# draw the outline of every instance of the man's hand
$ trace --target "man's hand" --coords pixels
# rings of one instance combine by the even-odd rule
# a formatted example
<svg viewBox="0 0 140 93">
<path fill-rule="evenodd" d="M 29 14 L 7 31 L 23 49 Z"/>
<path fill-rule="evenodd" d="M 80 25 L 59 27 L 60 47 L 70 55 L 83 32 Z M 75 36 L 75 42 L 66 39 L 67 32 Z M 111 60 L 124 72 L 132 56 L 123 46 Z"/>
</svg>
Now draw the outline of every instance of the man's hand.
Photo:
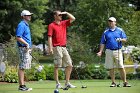
<svg viewBox="0 0 140 93">
<path fill-rule="evenodd" d="M 29 44 L 26 44 L 26 48 L 29 49 L 30 48 Z"/>
<path fill-rule="evenodd" d="M 52 48 L 48 48 L 48 52 L 49 54 L 53 54 L 53 49 Z"/>
<path fill-rule="evenodd" d="M 116 38 L 117 43 L 118 42 L 121 42 L 122 39 L 120 38 Z"/>
<path fill-rule="evenodd" d="M 102 52 L 98 52 L 97 55 L 98 56 L 100 57 L 102 54 Z"/>
<path fill-rule="evenodd" d="M 26 47 L 27 52 L 30 48 L 29 44 L 27 42 Z"/>
</svg>

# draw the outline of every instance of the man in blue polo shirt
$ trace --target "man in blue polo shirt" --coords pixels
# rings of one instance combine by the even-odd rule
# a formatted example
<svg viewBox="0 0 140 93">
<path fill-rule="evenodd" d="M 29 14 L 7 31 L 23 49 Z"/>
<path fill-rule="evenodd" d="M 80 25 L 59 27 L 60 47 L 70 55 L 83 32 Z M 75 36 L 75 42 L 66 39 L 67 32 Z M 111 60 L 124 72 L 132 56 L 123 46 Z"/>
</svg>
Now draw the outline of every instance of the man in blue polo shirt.
<svg viewBox="0 0 140 93">
<path fill-rule="evenodd" d="M 16 29 L 16 37 L 18 49 L 20 59 L 19 62 L 19 68 L 18 72 L 19 82 L 19 87 L 18 89 L 22 91 L 29 91 L 33 89 L 31 88 L 27 88 L 24 81 L 24 70 L 26 69 L 30 69 L 31 67 L 31 60 L 32 58 L 30 54 L 32 45 L 31 36 L 30 30 L 28 22 L 29 21 L 31 20 L 31 15 L 34 13 L 30 13 L 28 10 L 24 10 L 21 12 L 21 16 L 23 20 L 19 23 Z"/>
<path fill-rule="evenodd" d="M 109 69 L 109 73 L 112 81 L 112 83 L 110 87 L 116 87 L 115 78 L 114 68 L 118 68 L 120 72 L 121 76 L 122 79 L 124 83 L 123 82 L 123 87 L 131 87 L 131 85 L 129 85 L 126 79 L 126 74 L 123 63 L 123 57 L 121 49 L 122 47 L 122 42 L 126 42 L 127 38 L 125 32 L 120 28 L 116 26 L 116 19 L 114 17 L 110 17 L 108 20 L 108 24 L 109 26 L 104 32 L 102 35 L 100 45 L 100 49 L 98 53 L 96 54 L 99 56 L 101 56 L 103 51 L 104 47 L 106 48 L 105 55 L 106 53 L 105 62 L 105 68 Z"/>
</svg>

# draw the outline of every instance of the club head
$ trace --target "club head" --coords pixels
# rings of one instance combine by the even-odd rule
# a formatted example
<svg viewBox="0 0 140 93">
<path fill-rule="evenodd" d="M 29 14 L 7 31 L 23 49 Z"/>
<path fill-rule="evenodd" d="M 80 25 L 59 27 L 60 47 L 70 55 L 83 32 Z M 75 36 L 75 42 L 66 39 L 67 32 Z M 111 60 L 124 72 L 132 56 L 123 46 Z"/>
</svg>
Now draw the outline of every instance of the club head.
<svg viewBox="0 0 140 93">
<path fill-rule="evenodd" d="M 119 84 L 117 84 L 117 87 L 121 87 L 121 85 Z"/>
<path fill-rule="evenodd" d="M 62 89 L 64 90 L 68 90 L 70 88 L 67 87 L 65 88 Z"/>
<path fill-rule="evenodd" d="M 83 84 L 81 88 L 87 88 L 87 86 L 83 86 Z"/>
</svg>

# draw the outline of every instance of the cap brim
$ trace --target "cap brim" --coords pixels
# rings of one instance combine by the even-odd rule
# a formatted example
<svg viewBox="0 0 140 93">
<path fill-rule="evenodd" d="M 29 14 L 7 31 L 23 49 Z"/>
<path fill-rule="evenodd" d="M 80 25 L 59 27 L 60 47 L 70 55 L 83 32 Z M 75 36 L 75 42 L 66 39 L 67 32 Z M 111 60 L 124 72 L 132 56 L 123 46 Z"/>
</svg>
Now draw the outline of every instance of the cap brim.
<svg viewBox="0 0 140 93">
<path fill-rule="evenodd" d="M 30 16 L 34 14 L 32 13 L 28 14 L 30 15 L 24 15 L 26 16 Z"/>
</svg>

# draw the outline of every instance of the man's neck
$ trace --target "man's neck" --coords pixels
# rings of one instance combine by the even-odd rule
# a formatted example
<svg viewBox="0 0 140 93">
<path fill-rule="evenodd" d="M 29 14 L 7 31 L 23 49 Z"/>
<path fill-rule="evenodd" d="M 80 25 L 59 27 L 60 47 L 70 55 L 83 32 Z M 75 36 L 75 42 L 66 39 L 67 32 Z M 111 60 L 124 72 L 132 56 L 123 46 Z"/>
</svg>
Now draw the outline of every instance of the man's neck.
<svg viewBox="0 0 140 93">
<path fill-rule="evenodd" d="M 60 24 L 60 21 L 58 20 L 53 21 L 58 24 Z"/>
</svg>

